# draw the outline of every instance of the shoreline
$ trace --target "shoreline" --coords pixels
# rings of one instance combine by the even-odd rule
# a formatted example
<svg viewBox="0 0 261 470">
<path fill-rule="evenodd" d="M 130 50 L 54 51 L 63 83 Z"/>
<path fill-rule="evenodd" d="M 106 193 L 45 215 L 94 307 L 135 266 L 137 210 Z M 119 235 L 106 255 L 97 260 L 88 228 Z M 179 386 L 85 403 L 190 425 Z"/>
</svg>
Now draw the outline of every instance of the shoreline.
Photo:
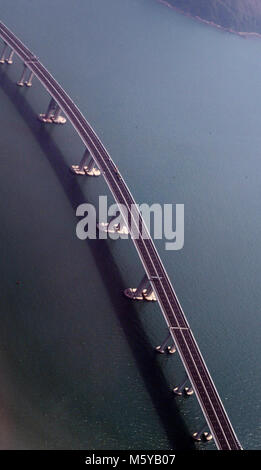
<svg viewBox="0 0 261 470">
<path fill-rule="evenodd" d="M 245 39 L 249 38 L 261 38 L 261 33 L 255 32 L 251 32 L 237 31 L 231 28 L 228 28 L 218 24 L 212 21 L 207 20 L 198 16 L 195 16 L 188 12 L 186 12 L 179 8 L 169 3 L 168 1 L 164 0 L 156 0 L 161 4 L 166 6 L 171 9 L 175 10 L 175 11 L 195 20 L 199 22 L 215 28 L 222 31 L 237 35 Z"/>
</svg>

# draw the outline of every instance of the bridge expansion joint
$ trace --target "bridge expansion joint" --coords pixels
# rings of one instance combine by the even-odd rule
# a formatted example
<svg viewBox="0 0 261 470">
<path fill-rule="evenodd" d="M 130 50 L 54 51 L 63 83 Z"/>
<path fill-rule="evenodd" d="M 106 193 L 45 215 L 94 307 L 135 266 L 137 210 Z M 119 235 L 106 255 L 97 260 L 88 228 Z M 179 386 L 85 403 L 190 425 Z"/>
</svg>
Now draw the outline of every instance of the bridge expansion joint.
<svg viewBox="0 0 261 470">
<path fill-rule="evenodd" d="M 171 330 L 191 330 L 190 327 L 186 327 L 174 326 L 176 327 L 171 326 L 170 329 Z"/>
</svg>

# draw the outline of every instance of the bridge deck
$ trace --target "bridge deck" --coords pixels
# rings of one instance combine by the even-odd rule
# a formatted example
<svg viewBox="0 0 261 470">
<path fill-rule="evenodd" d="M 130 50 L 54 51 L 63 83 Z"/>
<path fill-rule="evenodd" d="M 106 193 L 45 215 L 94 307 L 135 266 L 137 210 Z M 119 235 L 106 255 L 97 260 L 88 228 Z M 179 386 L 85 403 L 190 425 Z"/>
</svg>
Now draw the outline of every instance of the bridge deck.
<svg viewBox="0 0 261 470">
<path fill-rule="evenodd" d="M 145 226 L 137 206 L 136 215 L 131 208 L 136 204 L 123 178 L 118 176 L 115 165 L 102 143 L 90 125 L 72 100 L 42 64 L 32 53 L 4 24 L 0 21 L 0 36 L 15 52 L 40 81 L 49 94 L 54 98 L 74 127 L 84 144 L 88 149 L 102 172 L 106 182 L 112 193 L 117 203 L 123 204 L 128 209 L 129 217 L 125 221 L 131 234 L 134 228 L 138 229 L 138 233 L 146 233 L 147 238 L 132 238 L 147 275 L 151 282 L 164 317 L 201 407 L 218 449 L 225 450 L 237 450 L 242 448 L 236 436 L 214 384 L 175 292 L 153 242 Z"/>
</svg>

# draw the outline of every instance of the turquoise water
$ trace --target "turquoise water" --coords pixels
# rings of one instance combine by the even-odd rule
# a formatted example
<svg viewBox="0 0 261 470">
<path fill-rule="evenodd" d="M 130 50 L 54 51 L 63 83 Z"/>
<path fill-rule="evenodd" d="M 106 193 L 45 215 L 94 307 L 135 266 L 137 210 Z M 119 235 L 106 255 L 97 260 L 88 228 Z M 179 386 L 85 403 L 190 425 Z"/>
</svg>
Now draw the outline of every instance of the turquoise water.
<svg viewBox="0 0 261 470">
<path fill-rule="evenodd" d="M 260 277 L 261 265 L 260 242 L 260 178 L 261 168 L 260 109 L 261 41 L 246 40 L 210 28 L 182 16 L 153 0 L 62 0 L 30 1 L 0 0 L 1 18 L 36 54 L 75 101 L 101 138 L 124 176 L 137 202 L 185 203 L 185 247 L 180 252 L 165 252 L 163 240 L 156 243 L 235 430 L 244 448 L 260 449 Z M 82 202 L 97 203 L 99 194 L 109 194 L 103 179 L 76 179 L 68 170 L 68 166 L 79 161 L 84 148 L 71 126 L 44 127 L 35 118 L 36 114 L 45 111 L 49 98 L 36 80 L 31 90 L 14 86 L 23 68 L 17 58 L 13 66 L 0 66 L 1 170 L 0 174 L 1 252 L 0 406 L 0 449 L 194 449 L 189 435 L 202 426 L 203 417 L 195 398 L 187 400 L 172 397 L 171 388 L 182 380 L 184 372 L 179 358 L 156 356 L 153 349 L 165 335 L 165 326 L 157 304 L 131 304 L 122 294 L 123 288 L 136 285 L 142 275 L 142 268 L 131 241 L 79 241 L 75 235 L 75 208 Z M 212 444 L 195 448 L 216 448 Z"/>
</svg>

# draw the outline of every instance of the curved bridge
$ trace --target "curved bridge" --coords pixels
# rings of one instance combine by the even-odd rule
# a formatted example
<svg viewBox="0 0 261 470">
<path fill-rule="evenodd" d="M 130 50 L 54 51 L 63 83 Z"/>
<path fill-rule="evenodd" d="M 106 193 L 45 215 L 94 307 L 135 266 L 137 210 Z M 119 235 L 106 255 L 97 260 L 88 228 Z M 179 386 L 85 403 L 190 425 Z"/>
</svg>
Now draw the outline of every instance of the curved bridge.
<svg viewBox="0 0 261 470">
<path fill-rule="evenodd" d="M 128 218 L 125 222 L 131 235 L 146 274 L 146 278 L 137 289 L 136 296 L 138 291 L 142 294 L 146 283 L 156 296 L 168 328 L 168 337 L 164 344 L 166 345 L 169 338 L 174 341 L 186 371 L 187 377 L 193 387 L 209 428 L 214 438 L 217 448 L 221 450 L 237 450 L 242 449 L 231 424 L 186 318 L 154 244 L 145 226 L 138 208 L 125 182 L 99 138 L 72 100 L 37 58 L 4 24 L 0 21 L 0 36 L 4 42 L 4 49 L 1 56 L 0 63 L 12 63 L 13 54 L 16 53 L 24 63 L 25 69 L 18 85 L 31 85 L 33 74 L 37 77 L 52 98 L 50 105 L 45 115 L 41 115 L 44 122 L 59 122 L 60 109 L 67 116 L 85 145 L 86 153 L 80 164 L 77 168 L 79 173 L 84 172 L 88 153 L 99 168 L 117 203 L 124 204 L 128 211 Z M 27 68 L 31 72 L 28 82 L 24 81 Z M 180 395 L 184 388 L 185 381 L 182 386 L 175 389 Z M 200 440 L 200 434 L 195 432 L 195 439 Z M 135 238 L 137 230 L 141 237 Z M 141 233 L 146 234 L 146 238 L 142 238 Z M 136 212 L 132 209 L 136 205 Z M 7 51 L 9 55 L 5 58 Z M 205 433 L 206 437 L 210 435 Z"/>
</svg>

